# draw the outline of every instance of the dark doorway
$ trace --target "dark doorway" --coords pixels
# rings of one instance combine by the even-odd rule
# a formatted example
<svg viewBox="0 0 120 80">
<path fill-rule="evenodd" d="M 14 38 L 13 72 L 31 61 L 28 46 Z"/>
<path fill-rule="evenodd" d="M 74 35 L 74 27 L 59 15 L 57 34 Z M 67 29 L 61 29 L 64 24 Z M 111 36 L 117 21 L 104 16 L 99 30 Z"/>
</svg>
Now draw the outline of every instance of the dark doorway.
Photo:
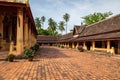
<svg viewBox="0 0 120 80">
<path fill-rule="evenodd" d="M 87 50 L 90 50 L 90 48 L 92 45 L 90 41 L 88 41 L 87 43 L 86 41 Z"/>
<path fill-rule="evenodd" d="M 117 53 L 118 55 L 118 41 L 116 40 L 112 40 L 114 41 L 110 41 L 110 45 L 111 43 L 110 47 L 114 47 L 116 55 Z"/>
</svg>

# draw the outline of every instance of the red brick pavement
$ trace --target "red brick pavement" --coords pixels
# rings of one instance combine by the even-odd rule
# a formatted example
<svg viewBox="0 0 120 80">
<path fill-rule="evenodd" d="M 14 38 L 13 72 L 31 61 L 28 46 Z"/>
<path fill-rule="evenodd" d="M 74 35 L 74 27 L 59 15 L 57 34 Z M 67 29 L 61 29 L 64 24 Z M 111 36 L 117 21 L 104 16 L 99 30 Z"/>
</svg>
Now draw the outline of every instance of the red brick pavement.
<svg viewBox="0 0 120 80">
<path fill-rule="evenodd" d="M 77 51 L 69 49 L 65 49 L 61 48 L 46 46 L 40 48 L 40 49 L 33 62 L 29 62 L 29 61 L 23 59 L 21 60 L 15 60 L 15 62 L 0 61 L 0 80 L 120 80 L 120 59 L 113 58 L 101 55 L 91 54 L 93 53 L 87 53 L 85 52 L 81 53 Z"/>
</svg>

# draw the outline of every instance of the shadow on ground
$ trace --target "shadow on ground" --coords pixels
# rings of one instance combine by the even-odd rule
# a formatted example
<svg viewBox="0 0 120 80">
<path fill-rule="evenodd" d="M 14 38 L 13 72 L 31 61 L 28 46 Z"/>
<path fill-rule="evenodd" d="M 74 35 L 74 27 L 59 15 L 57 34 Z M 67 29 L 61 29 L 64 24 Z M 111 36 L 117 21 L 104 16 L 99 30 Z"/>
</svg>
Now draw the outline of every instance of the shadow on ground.
<svg viewBox="0 0 120 80">
<path fill-rule="evenodd" d="M 41 47 L 40 48 L 36 56 L 36 58 L 69 58 L 70 56 L 65 55 L 61 50 L 63 49 L 56 48 L 49 46 L 43 46 Z"/>
</svg>

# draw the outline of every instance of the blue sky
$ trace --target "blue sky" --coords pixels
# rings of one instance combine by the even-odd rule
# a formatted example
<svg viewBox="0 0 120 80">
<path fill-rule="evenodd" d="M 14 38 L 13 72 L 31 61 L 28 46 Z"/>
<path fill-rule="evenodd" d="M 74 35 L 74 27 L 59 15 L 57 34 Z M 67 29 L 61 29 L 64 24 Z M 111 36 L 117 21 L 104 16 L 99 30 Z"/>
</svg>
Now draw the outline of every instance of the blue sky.
<svg viewBox="0 0 120 80">
<path fill-rule="evenodd" d="M 70 29 L 73 29 L 74 25 L 80 25 L 83 20 L 80 18 L 82 17 L 89 14 L 96 12 L 106 12 L 111 11 L 115 14 L 112 15 L 120 14 L 120 0 L 29 0 L 32 12 L 34 18 L 37 17 L 45 16 L 46 17 L 45 28 L 49 27 L 48 26 L 47 23 L 49 18 L 53 18 L 54 20 L 58 22 L 63 20 L 63 15 L 66 13 L 70 14 L 70 19 L 68 23 L 68 33 Z"/>
</svg>

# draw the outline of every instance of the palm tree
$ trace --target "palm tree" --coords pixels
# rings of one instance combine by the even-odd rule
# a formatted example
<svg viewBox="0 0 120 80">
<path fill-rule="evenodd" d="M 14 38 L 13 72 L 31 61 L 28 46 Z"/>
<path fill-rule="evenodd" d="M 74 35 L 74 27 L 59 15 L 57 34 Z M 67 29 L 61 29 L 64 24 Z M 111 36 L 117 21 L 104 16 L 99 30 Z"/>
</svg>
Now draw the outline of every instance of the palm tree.
<svg viewBox="0 0 120 80">
<path fill-rule="evenodd" d="M 36 28 L 38 33 L 40 33 L 41 27 L 41 20 L 37 17 L 35 18 L 35 22 Z"/>
<path fill-rule="evenodd" d="M 42 25 L 44 29 L 44 23 L 46 18 L 43 16 L 41 18 Z"/>
<path fill-rule="evenodd" d="M 67 22 L 69 21 L 70 15 L 67 13 L 66 12 L 64 16 L 63 14 L 63 19 L 65 20 L 66 24 L 66 35 L 67 33 Z"/>
<path fill-rule="evenodd" d="M 64 26 L 64 24 L 65 26 L 64 21 L 60 21 L 59 24 L 59 30 L 61 31 L 61 35 L 65 29 Z"/>
<path fill-rule="evenodd" d="M 52 31 L 52 35 L 56 35 L 53 33 L 56 31 L 57 27 L 57 23 L 51 18 L 49 19 L 48 20 L 48 25 L 49 25 L 48 29 Z"/>
</svg>

